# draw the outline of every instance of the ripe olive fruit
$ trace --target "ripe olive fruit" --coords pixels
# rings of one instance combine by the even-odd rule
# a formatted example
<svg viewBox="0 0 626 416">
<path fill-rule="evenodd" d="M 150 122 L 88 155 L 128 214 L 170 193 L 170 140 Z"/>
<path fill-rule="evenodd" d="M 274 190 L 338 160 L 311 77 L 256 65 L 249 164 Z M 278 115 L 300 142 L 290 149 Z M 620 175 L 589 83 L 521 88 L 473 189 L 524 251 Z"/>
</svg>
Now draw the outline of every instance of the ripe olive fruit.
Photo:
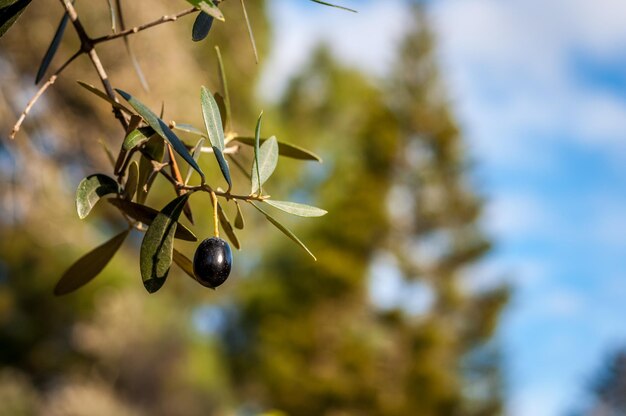
<svg viewBox="0 0 626 416">
<path fill-rule="evenodd" d="M 194 256 L 193 264 L 193 268 L 197 281 L 205 287 L 215 288 L 223 284 L 230 274 L 232 263 L 232 252 L 228 243 L 222 239 L 217 237 L 214 237 L 203 240 L 198 246 Z"/>
</svg>

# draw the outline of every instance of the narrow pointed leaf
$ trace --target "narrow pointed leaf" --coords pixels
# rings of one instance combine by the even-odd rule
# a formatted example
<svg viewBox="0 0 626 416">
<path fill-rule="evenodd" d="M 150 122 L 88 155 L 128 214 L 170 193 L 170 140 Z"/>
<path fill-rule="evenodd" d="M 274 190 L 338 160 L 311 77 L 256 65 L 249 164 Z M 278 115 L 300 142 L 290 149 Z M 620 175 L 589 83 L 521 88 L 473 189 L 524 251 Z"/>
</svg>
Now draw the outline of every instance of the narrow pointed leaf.
<svg viewBox="0 0 626 416">
<path fill-rule="evenodd" d="M 168 125 L 159 118 L 146 106 L 134 97 L 122 90 L 116 88 L 116 90 L 144 119 L 155 131 L 158 134 L 169 142 L 177 153 L 191 166 L 201 175 L 203 183 L 204 181 L 204 174 L 196 162 L 189 153 L 186 147 L 168 126 Z"/>
<path fill-rule="evenodd" d="M 228 238 L 236 249 L 240 250 L 240 243 L 228 218 L 222 208 L 218 202 L 218 218 L 224 232 L 228 237 Z"/>
<path fill-rule="evenodd" d="M 144 90 L 147 92 L 150 90 L 149 85 L 142 70 L 138 60 L 136 56 L 131 48 L 130 44 L 130 40 L 126 37 L 124 37 L 124 41 L 127 53 L 129 56 L 135 72 L 137 75 Z"/>
<path fill-rule="evenodd" d="M 254 203 L 250 203 L 265 216 L 267 220 L 303 249 L 316 261 L 317 259 L 313 254 L 296 235 L 266 212 L 259 207 Z"/>
<path fill-rule="evenodd" d="M 340 9 L 352 12 L 357 13 L 357 11 L 346 7 L 337 5 L 323 1 L 319 0 L 310 0 L 312 1 L 319 4 L 323 5 Z"/>
<path fill-rule="evenodd" d="M 189 276 L 195 280 L 197 280 L 194 273 L 193 268 L 193 264 L 191 260 L 181 253 L 175 249 L 173 249 L 173 260 L 177 265 L 180 268 Z"/>
<path fill-rule="evenodd" d="M 277 165 L 278 159 L 278 147 L 276 138 L 273 136 L 261 145 L 259 153 L 253 164 L 251 184 L 252 182 L 251 194 L 261 193 L 261 186 L 267 181 L 274 171 Z M 258 162 L 258 165 L 253 165 Z"/>
<path fill-rule="evenodd" d="M 203 12 L 221 21 L 225 21 L 223 14 L 219 9 L 212 1 L 208 0 L 187 0 L 187 2 L 194 6 Z"/>
<path fill-rule="evenodd" d="M 109 11 L 110 12 L 111 28 L 111 29 L 114 34 L 117 30 L 117 22 L 116 13 L 112 0 L 107 0 Z"/>
<path fill-rule="evenodd" d="M 58 26 L 51 43 L 48 48 L 43 58 L 37 73 L 36 77 L 35 84 L 38 84 L 45 74 L 48 68 L 58 49 L 69 19 L 69 15 L 66 13 L 64 13 Z"/>
<path fill-rule="evenodd" d="M 126 200 L 117 198 L 114 198 L 106 200 L 131 218 L 144 224 L 149 225 L 154 221 L 159 212 L 153 208 Z M 177 239 L 194 242 L 198 240 L 191 230 L 190 230 L 183 224 L 179 223 L 176 230 L 175 237 Z"/>
<path fill-rule="evenodd" d="M 208 135 L 190 124 L 175 124 L 173 128 L 177 130 L 178 130 L 193 134 L 198 136 L 205 137 Z"/>
<path fill-rule="evenodd" d="M 250 21 L 247 12 L 245 5 L 245 0 L 241 0 L 240 2 L 242 7 L 242 9 L 248 32 L 249 38 L 253 51 L 255 59 L 255 61 L 258 65 L 259 60 L 258 55 L 256 44 Z"/>
<path fill-rule="evenodd" d="M 252 188 L 254 189 L 255 185 L 254 186 L 255 179 L 257 183 L 257 189 L 260 190 L 261 188 L 261 178 L 259 166 L 260 141 L 261 123 L 263 112 L 261 112 L 257 121 L 255 131 L 254 152 L 253 171 L 251 175 Z M 254 172 L 256 172 L 256 176 L 255 178 Z"/>
<path fill-rule="evenodd" d="M 19 0 L 15 1 L 4 2 L 2 5 L 1 3 L 0 14 L 0 37 L 2 37 L 10 27 L 14 24 L 17 19 L 29 4 L 32 0 Z"/>
<path fill-rule="evenodd" d="M 308 150 L 293 144 L 286 142 L 277 140 L 279 155 L 282 156 L 302 160 L 308 160 L 322 162 L 322 159 L 316 154 Z M 255 137 L 245 137 L 237 136 L 232 139 L 244 145 L 255 146 Z M 268 140 L 267 138 L 260 138 L 260 142 L 261 144 Z"/>
<path fill-rule="evenodd" d="M 80 219 L 84 219 L 89 214 L 91 210 L 103 196 L 111 194 L 116 194 L 120 191 L 117 183 L 114 179 L 102 174 L 94 174 L 85 178 L 80 182 L 76 192 L 76 202 L 77 212 Z"/>
<path fill-rule="evenodd" d="M 206 87 L 202 86 L 201 89 L 201 105 L 206 128 L 211 145 L 216 147 L 223 152 L 224 149 L 224 133 L 219 108 L 212 94 Z"/>
<path fill-rule="evenodd" d="M 196 162 L 198 161 L 201 154 L 202 145 L 205 139 L 201 138 L 200 138 L 192 151 L 192 156 Z M 187 185 L 191 177 L 193 171 L 191 167 L 189 167 L 186 176 L 184 183 L 186 185 Z"/>
<path fill-rule="evenodd" d="M 139 174 L 137 198 L 137 202 L 144 203 L 150 190 L 154 177 L 152 174 L 153 170 L 152 160 L 159 162 L 163 160 L 165 149 L 165 144 L 163 139 L 159 136 L 153 135 L 146 143 L 144 147 L 144 153 L 141 157 L 139 163 Z"/>
<path fill-rule="evenodd" d="M 237 214 L 235 219 L 234 226 L 239 229 L 244 229 L 245 225 L 245 223 L 242 211 L 240 206 L 238 202 L 235 199 L 235 203 L 237 210 Z"/>
<path fill-rule="evenodd" d="M 125 198 L 131 202 L 137 190 L 138 186 L 139 167 L 136 161 L 132 161 L 128 167 L 128 171 L 127 178 L 124 191 Z"/>
<path fill-rule="evenodd" d="M 77 81 L 78 84 L 90 92 L 94 94 L 100 98 L 106 101 L 114 107 L 120 110 L 122 110 L 131 115 L 135 113 L 123 105 L 112 99 L 105 93 L 94 86 L 81 81 Z"/>
<path fill-rule="evenodd" d="M 129 233 L 130 230 L 125 230 L 108 241 L 85 255 L 77 261 L 66 271 L 57 284 L 54 289 L 54 294 L 58 296 L 70 293 L 88 283 L 100 273 L 119 249 Z"/>
<path fill-rule="evenodd" d="M 196 18 L 193 25 L 192 32 L 192 40 L 196 42 L 203 40 L 207 37 L 214 21 L 214 17 L 204 12 L 200 12 Z"/>
<path fill-rule="evenodd" d="M 147 126 L 146 127 L 142 127 L 132 130 L 125 138 L 122 146 L 124 150 L 129 151 L 134 148 L 138 147 L 149 140 L 155 133 L 154 128 Z"/>
<path fill-rule="evenodd" d="M 217 56 L 218 62 L 218 67 L 221 83 L 222 91 L 224 99 L 225 113 L 223 119 L 223 128 L 227 129 L 232 118 L 231 113 L 231 107 L 230 98 L 227 80 L 225 69 L 219 46 L 216 45 L 215 48 Z"/>
<path fill-rule="evenodd" d="M 303 204 L 285 201 L 277 201 L 269 199 L 262 201 L 276 208 L 288 213 L 299 216 L 304 217 L 319 217 L 327 214 L 327 211 L 316 207 Z"/>
<path fill-rule="evenodd" d="M 143 239 L 140 252 L 140 270 L 144 286 L 149 293 L 154 293 L 160 289 L 165 282 L 171 266 L 173 255 L 173 241 L 177 226 L 178 219 L 187 200 L 190 195 L 185 194 L 170 202 L 156 217 L 148 229 Z"/>
<path fill-rule="evenodd" d="M 214 93 L 214 98 L 217 104 L 220 113 L 221 123 L 222 121 L 222 126 L 225 127 L 227 123 L 227 112 L 225 103 L 224 99 L 221 94 L 217 93 Z M 226 144 L 226 140 L 225 138 L 225 142 Z"/>
<path fill-rule="evenodd" d="M 98 141 L 101 145 L 108 159 L 112 166 L 113 168 L 115 165 L 115 159 L 111 151 L 107 145 L 103 140 L 99 139 Z"/>
<path fill-rule="evenodd" d="M 213 151 L 218 162 L 222 174 L 226 181 L 228 185 L 228 193 L 232 187 L 232 183 L 229 166 L 222 153 L 217 147 L 212 147 Z"/>
</svg>

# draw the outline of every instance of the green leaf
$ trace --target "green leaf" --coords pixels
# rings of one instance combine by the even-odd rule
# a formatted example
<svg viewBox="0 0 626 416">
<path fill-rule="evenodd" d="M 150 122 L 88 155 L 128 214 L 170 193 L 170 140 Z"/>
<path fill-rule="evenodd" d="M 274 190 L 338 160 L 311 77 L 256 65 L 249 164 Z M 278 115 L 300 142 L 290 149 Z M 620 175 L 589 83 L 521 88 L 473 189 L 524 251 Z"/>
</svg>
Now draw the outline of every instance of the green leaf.
<svg viewBox="0 0 626 416">
<path fill-rule="evenodd" d="M 149 140 L 149 138 L 156 134 L 156 133 L 152 127 L 147 126 L 132 130 L 125 138 L 123 142 L 122 146 L 125 151 L 129 151 L 134 148 L 138 147 Z"/>
<path fill-rule="evenodd" d="M 153 208 L 122 199 L 116 198 L 111 199 L 106 200 L 121 211 L 133 219 L 147 225 L 151 225 L 159 212 Z M 197 237 L 184 224 L 179 223 L 176 230 L 175 238 L 186 241 L 197 242 Z"/>
<path fill-rule="evenodd" d="M 139 187 L 137 195 L 137 202 L 141 203 L 145 202 L 155 177 L 153 174 L 153 166 L 151 160 L 158 162 L 162 162 L 165 150 L 165 144 L 163 139 L 157 135 L 153 135 L 144 146 L 144 153 L 141 157 L 139 163 L 139 178 L 138 183 Z"/>
<path fill-rule="evenodd" d="M 352 12 L 357 13 L 357 11 L 346 7 L 333 4 L 324 1 L 318 0 L 310 0 L 312 1 L 319 4 L 336 8 Z"/>
<path fill-rule="evenodd" d="M 280 156 L 282 156 L 302 160 L 309 160 L 321 162 L 323 161 L 318 155 L 308 150 L 293 144 L 286 142 L 277 140 Z M 243 137 L 237 136 L 232 139 L 244 145 L 255 146 L 255 138 L 251 137 Z M 267 138 L 260 138 L 260 142 L 261 144 L 268 140 Z"/>
<path fill-rule="evenodd" d="M 212 146 L 217 147 L 220 151 L 224 151 L 224 133 L 219 108 L 212 94 L 206 87 L 202 86 L 201 89 L 201 105 L 206 128 L 207 130 L 209 140 Z"/>
<path fill-rule="evenodd" d="M 227 192 L 231 192 L 230 191 L 232 187 L 232 182 L 230 174 L 229 166 L 222 153 L 217 147 L 213 146 L 212 148 L 219 165 L 221 171 L 223 176 L 228 184 L 228 188 Z"/>
<path fill-rule="evenodd" d="M 89 214 L 91 210 L 102 197 L 109 194 L 116 194 L 120 191 L 117 183 L 114 179 L 102 174 L 94 174 L 85 178 L 80 182 L 76 192 L 76 202 L 77 212 L 80 219 L 84 219 Z"/>
<path fill-rule="evenodd" d="M 221 21 L 225 21 L 223 14 L 213 2 L 209 0 L 188 0 L 186 1 L 195 7 Z"/>
<path fill-rule="evenodd" d="M 256 171 L 256 181 L 260 191 L 262 183 L 260 182 L 261 178 L 259 166 L 260 141 L 261 123 L 263 112 L 261 112 L 257 121 L 255 130 L 254 153 L 253 171 Z M 253 189 L 254 187 L 255 175 L 251 173 L 251 179 Z"/>
<path fill-rule="evenodd" d="M 174 129 L 182 131 L 193 134 L 199 136 L 204 137 L 208 136 L 205 133 L 193 126 L 189 124 L 174 124 Z"/>
<path fill-rule="evenodd" d="M 237 210 L 237 214 L 235 219 L 234 226 L 239 229 L 244 229 L 245 225 L 245 223 L 242 212 L 241 208 L 237 200 L 234 200 L 236 205 Z"/>
<path fill-rule="evenodd" d="M 227 129 L 229 124 L 232 119 L 231 112 L 231 106 L 227 80 L 224 65 L 219 46 L 216 45 L 215 48 L 217 56 L 218 62 L 218 67 L 221 83 L 224 100 L 225 113 L 223 121 L 223 127 Z"/>
<path fill-rule="evenodd" d="M 251 202 L 252 206 L 262 213 L 270 223 L 271 223 L 288 237 L 297 244 L 303 249 L 316 261 L 317 261 L 316 257 L 313 254 L 296 235 L 271 216 L 266 212 L 256 205 L 255 203 Z"/>
<path fill-rule="evenodd" d="M 251 184 L 252 183 L 251 194 L 261 193 L 261 186 L 267 181 L 274 171 L 277 165 L 278 159 L 278 147 L 276 138 L 273 136 L 260 146 L 260 150 L 253 164 Z M 258 162 L 258 166 L 254 164 Z"/>
<path fill-rule="evenodd" d="M 10 27 L 14 24 L 17 19 L 29 4 L 32 0 L 21 0 L 13 1 L 9 0 L 5 0 L 0 2 L 0 37 L 2 37 Z"/>
<path fill-rule="evenodd" d="M 108 241 L 85 255 L 73 264 L 63 275 L 54 288 L 54 294 L 58 296 L 70 293 L 88 283 L 100 273 L 119 249 L 129 233 L 130 230 L 125 230 Z"/>
<path fill-rule="evenodd" d="M 138 165 L 136 161 L 132 161 L 128 168 L 127 178 L 124 191 L 125 198 L 131 202 L 137 190 L 138 186 L 139 169 Z"/>
<path fill-rule="evenodd" d="M 241 248 L 240 243 L 228 218 L 222 208 L 218 202 L 218 218 L 223 230 L 235 248 L 239 250 Z"/>
<path fill-rule="evenodd" d="M 193 25 L 192 32 L 192 40 L 196 42 L 203 40 L 207 37 L 214 21 L 214 17 L 204 12 L 200 12 L 196 18 Z"/>
<path fill-rule="evenodd" d="M 205 139 L 201 138 L 200 138 L 195 146 L 192 151 L 192 156 L 194 160 L 198 161 L 201 154 L 202 145 Z M 189 166 L 184 183 L 186 185 L 187 185 L 191 177 L 193 170 Z"/>
<path fill-rule="evenodd" d="M 36 77 L 35 84 L 38 84 L 45 74 L 49 66 L 57 51 L 59 46 L 68 22 L 69 22 L 69 16 L 66 11 L 66 13 L 64 13 L 51 42 L 43 58 L 37 73 Z"/>
<path fill-rule="evenodd" d="M 258 54 L 255 40 L 251 25 L 245 5 L 245 1 L 241 0 L 240 4 L 241 4 L 245 22 L 247 27 L 249 38 L 253 51 L 255 59 L 255 61 L 258 65 L 259 60 L 258 58 Z"/>
<path fill-rule="evenodd" d="M 171 266 L 173 254 L 173 241 L 177 226 L 177 221 L 190 194 L 185 194 L 172 201 L 166 206 L 158 214 L 148 229 L 143 239 L 140 252 L 140 270 L 144 286 L 149 293 L 154 293 L 160 289 L 165 282 Z"/>
<path fill-rule="evenodd" d="M 144 119 L 155 131 L 158 134 L 169 142 L 177 153 L 191 166 L 200 174 L 203 183 L 205 179 L 204 174 L 196 162 L 189 153 L 186 147 L 167 125 L 146 106 L 134 97 L 122 90 L 116 88 L 116 90 Z"/>
<path fill-rule="evenodd" d="M 173 249 L 173 261 L 189 276 L 195 280 L 197 280 L 193 269 L 193 264 L 191 260 L 181 253 L 175 249 Z"/>
<path fill-rule="evenodd" d="M 98 97 L 106 101 L 114 107 L 120 110 L 124 111 L 128 114 L 132 115 L 134 112 L 123 105 L 112 99 L 105 93 L 92 85 L 86 83 L 81 81 L 77 81 L 78 84 L 90 92 L 94 94 Z"/>
<path fill-rule="evenodd" d="M 216 92 L 213 96 L 217 104 L 220 113 L 221 123 L 222 121 L 222 126 L 225 127 L 227 123 L 227 111 L 224 98 L 223 97 L 220 93 Z"/>
<path fill-rule="evenodd" d="M 304 217 L 319 217 L 327 214 L 327 211 L 316 207 L 303 204 L 285 201 L 278 201 L 267 199 L 262 201 L 276 208 L 288 213 L 299 216 Z"/>
</svg>

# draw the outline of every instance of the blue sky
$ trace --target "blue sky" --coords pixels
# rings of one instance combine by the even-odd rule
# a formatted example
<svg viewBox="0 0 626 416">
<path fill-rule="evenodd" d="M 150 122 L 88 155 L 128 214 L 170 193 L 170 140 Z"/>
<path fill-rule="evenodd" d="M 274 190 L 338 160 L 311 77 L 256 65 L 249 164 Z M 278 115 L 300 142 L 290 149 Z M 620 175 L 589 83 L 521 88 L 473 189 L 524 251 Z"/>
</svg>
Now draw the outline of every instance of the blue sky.
<svg viewBox="0 0 626 416">
<path fill-rule="evenodd" d="M 515 295 L 505 315 L 500 334 L 505 353 L 509 391 L 508 414 L 519 416 L 561 415 L 585 401 L 585 387 L 606 354 L 626 341 L 626 180 L 626 2 L 620 0 L 440 0 L 428 2 L 429 16 L 439 42 L 438 57 L 451 101 L 476 164 L 476 178 L 489 200 L 483 222 L 496 241 L 496 249 L 479 268 L 485 286 L 506 279 L 515 285 Z M 361 67 L 375 77 L 383 77 L 394 56 L 394 48 L 406 28 L 406 4 L 400 0 L 342 2 L 361 10 L 357 16 L 301 2 L 274 0 L 269 4 L 275 25 L 273 53 L 268 59 L 260 92 L 266 97 L 276 97 L 282 85 L 279 81 L 297 70 L 317 42 L 332 39 L 337 57 L 346 64 Z"/>
</svg>

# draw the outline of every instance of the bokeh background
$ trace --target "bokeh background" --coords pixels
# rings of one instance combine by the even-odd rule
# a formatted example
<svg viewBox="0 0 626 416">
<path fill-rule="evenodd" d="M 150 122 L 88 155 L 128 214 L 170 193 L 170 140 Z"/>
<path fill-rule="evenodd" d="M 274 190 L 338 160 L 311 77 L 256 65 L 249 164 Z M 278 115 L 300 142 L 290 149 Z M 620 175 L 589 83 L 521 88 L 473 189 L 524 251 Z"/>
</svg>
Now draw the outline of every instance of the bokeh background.
<svg viewBox="0 0 626 416">
<path fill-rule="evenodd" d="M 219 45 L 226 60 L 236 131 L 250 135 L 260 109 L 265 111 L 264 131 L 318 152 L 324 164 L 283 159 L 267 186 L 272 195 L 321 206 L 331 212 L 321 219 L 294 219 L 278 214 L 319 256 L 317 264 L 252 210 L 244 212 L 247 222 L 231 278 L 215 292 L 202 288 L 173 266 L 169 281 L 157 295 L 147 295 L 139 279 L 138 252 L 141 236 L 137 232 L 98 279 L 76 293 L 59 299 L 51 294 L 58 277 L 77 258 L 124 226 L 114 209 L 101 203 L 86 221 L 77 220 L 73 203 L 74 188 L 85 174 L 111 171 L 101 141 L 116 150 L 123 137 L 106 104 L 76 85 L 76 79 L 98 84 L 87 59 L 77 60 L 35 107 L 15 141 L 5 139 L 15 119 L 35 90 L 34 75 L 62 13 L 56 0 L 35 1 L 0 43 L 0 415 L 279 415 L 626 415 L 625 299 L 626 239 L 626 4 L 618 0 L 523 0 L 343 1 L 360 12 L 356 15 L 304 1 L 258 0 L 247 5 L 262 59 L 255 65 L 238 1 L 223 3 L 227 24 L 216 23 L 207 41 L 191 43 L 191 17 L 132 36 L 131 43 L 151 87 L 143 92 L 122 43 L 107 43 L 100 51 L 114 86 L 131 91 L 157 111 L 165 101 L 165 119 L 202 125 L 198 96 L 199 85 L 219 88 L 213 45 Z M 185 1 L 125 2 L 128 24 L 137 24 L 185 8 Z M 106 2 L 78 2 L 77 8 L 93 34 L 110 31 Z M 211 204 L 200 197 L 194 200 L 197 236 L 210 236 Z M 148 202 L 159 209 L 172 197 L 171 190 L 159 178 Z M 73 52 L 78 42 L 69 29 L 55 63 Z M 221 180 L 211 157 L 202 162 L 214 182 Z M 192 257 L 195 245 L 182 242 L 176 247 Z M 236 176 L 236 188 L 247 190 L 246 177 Z M 250 152 L 240 155 L 249 164 Z"/>
</svg>

